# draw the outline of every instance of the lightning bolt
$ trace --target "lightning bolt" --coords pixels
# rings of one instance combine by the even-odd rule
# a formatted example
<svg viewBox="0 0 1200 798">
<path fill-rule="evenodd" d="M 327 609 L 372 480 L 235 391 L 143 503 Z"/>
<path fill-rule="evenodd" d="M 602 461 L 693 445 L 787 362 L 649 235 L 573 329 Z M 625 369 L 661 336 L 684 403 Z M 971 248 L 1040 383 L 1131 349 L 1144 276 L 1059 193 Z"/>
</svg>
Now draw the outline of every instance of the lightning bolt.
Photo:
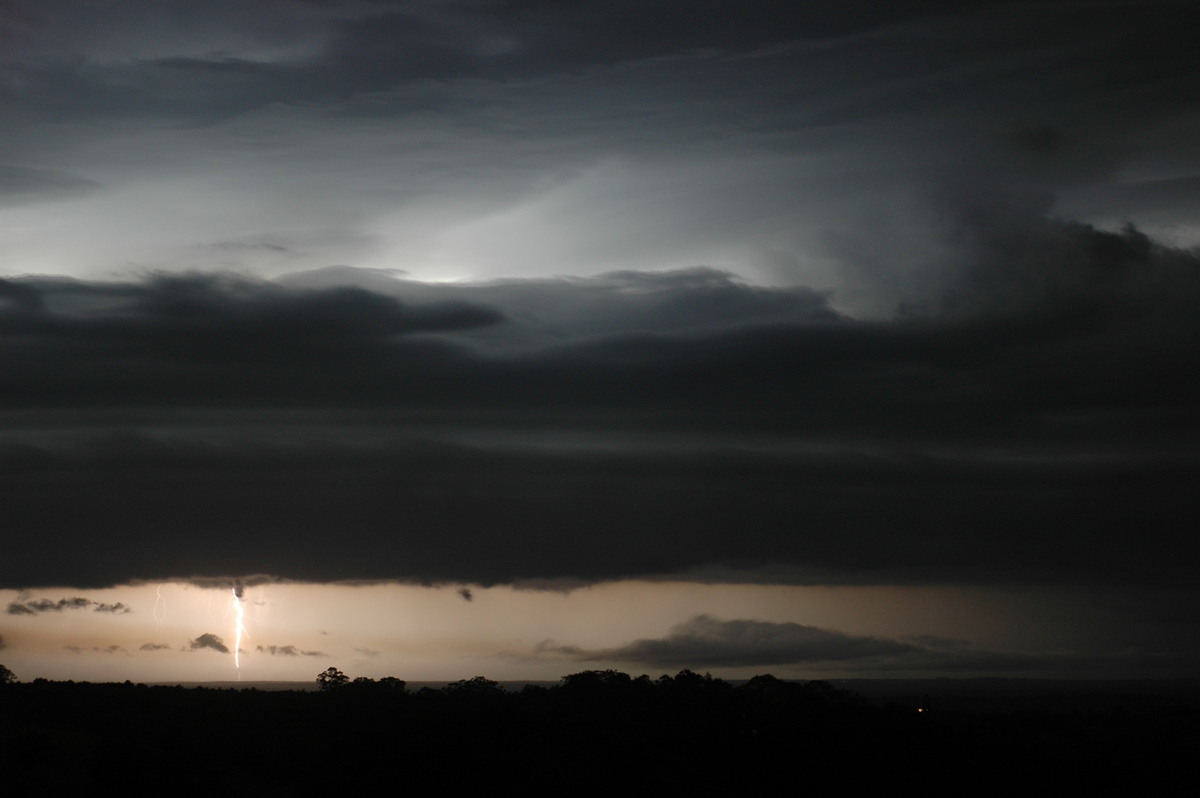
<svg viewBox="0 0 1200 798">
<path fill-rule="evenodd" d="M 244 610 L 243 603 L 244 587 L 236 585 L 232 588 L 230 602 L 234 611 L 235 625 L 235 641 L 234 650 L 235 668 L 239 670 L 238 676 L 240 681 L 240 649 L 243 636 L 245 632 L 244 621 Z"/>
<path fill-rule="evenodd" d="M 156 587 L 156 600 L 153 613 L 153 617 L 160 629 L 165 619 L 166 611 L 165 602 L 161 595 L 161 584 Z M 160 605 L 161 607 L 161 616 L 160 613 Z"/>
</svg>

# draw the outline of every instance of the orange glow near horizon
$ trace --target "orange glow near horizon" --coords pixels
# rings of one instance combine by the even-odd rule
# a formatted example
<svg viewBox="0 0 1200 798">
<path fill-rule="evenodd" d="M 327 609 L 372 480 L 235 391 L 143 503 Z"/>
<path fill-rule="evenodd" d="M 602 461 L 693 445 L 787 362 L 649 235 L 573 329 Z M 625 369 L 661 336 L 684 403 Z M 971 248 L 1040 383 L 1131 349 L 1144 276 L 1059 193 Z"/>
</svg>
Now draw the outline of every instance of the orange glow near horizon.
<svg viewBox="0 0 1200 798">
<path fill-rule="evenodd" d="M 0 623 L 3 645 L 0 660 L 22 678 L 160 682 L 225 681 L 309 681 L 332 664 L 353 677 L 395 676 L 411 681 L 448 681 L 481 675 L 500 680 L 555 680 L 568 673 L 601 666 L 657 676 L 674 668 L 603 656 L 637 641 L 662 640 L 676 627 L 700 615 L 773 624 L 797 624 L 859 637 L 898 641 L 923 641 L 991 651 L 1045 649 L 1050 643 L 1059 651 L 1081 644 L 1087 635 L 1088 603 L 1082 596 L 1055 591 L 1030 592 L 1017 601 L 1012 591 L 905 587 L 817 587 L 679 582 L 623 581 L 597 584 L 567 592 L 472 586 L 468 593 L 456 585 L 270 583 L 234 591 L 179 582 L 147 583 L 94 590 L 51 588 L 20 592 L 0 590 L 0 598 L 10 610 Z M 784 678 L 830 678 L 867 674 L 861 662 L 810 662 L 715 666 L 698 661 L 692 668 L 728 678 L 744 678 L 767 671 Z M 229 648 L 219 632 L 227 622 L 211 614 L 212 603 L 223 594 L 233 615 L 233 674 L 218 653 Z M 77 607 L 35 612 L 13 608 L 77 597 Z M 255 626 L 255 645 L 246 645 L 248 625 Z M 879 672 L 887 662 L 867 663 Z"/>
</svg>

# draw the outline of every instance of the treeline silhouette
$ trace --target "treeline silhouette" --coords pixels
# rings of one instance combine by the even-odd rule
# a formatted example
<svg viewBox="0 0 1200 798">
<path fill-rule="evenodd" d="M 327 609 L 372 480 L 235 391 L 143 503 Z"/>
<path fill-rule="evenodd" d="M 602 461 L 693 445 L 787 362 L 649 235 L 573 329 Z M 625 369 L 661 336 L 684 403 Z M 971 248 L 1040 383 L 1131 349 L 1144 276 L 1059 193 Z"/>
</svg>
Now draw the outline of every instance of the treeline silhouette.
<svg viewBox="0 0 1200 798">
<path fill-rule="evenodd" d="M 788 682 L 764 674 L 738 685 L 688 670 L 654 679 L 604 669 L 566 675 L 557 685 L 509 690 L 483 677 L 412 691 L 400 678 L 352 679 L 332 667 L 317 676 L 318 690 L 223 689 L 46 681 L 0 684 L 0 790 L 4 795 L 61 794 L 68 790 L 214 789 L 224 792 L 258 789 L 307 795 L 357 788 L 422 793 L 512 787 L 538 794 L 563 791 L 722 795 L 781 789 L 849 792 L 915 786 L 919 792 L 986 793 L 1014 789 L 1039 795 L 1050 784 L 1066 789 L 1089 783 L 1144 788 L 1193 762 L 1200 747 L 1196 705 L 1165 706 L 1149 712 L 939 713 L 894 703 L 880 707 L 822 681 Z"/>
</svg>

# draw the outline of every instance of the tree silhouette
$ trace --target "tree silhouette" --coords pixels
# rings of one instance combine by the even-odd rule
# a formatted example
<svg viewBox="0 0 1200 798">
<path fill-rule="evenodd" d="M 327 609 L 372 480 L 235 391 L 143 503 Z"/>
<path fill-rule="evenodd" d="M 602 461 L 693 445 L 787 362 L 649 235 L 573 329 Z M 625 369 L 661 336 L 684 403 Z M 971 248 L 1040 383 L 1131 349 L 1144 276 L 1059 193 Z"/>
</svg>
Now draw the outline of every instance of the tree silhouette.
<svg viewBox="0 0 1200 798">
<path fill-rule="evenodd" d="M 628 694 L 635 683 L 628 674 L 618 671 L 610 670 L 589 670 L 563 676 L 560 685 L 567 695 L 580 698 L 587 697 L 602 700 Z M 638 683 L 638 687 L 644 686 Z"/>
<path fill-rule="evenodd" d="M 595 687 L 623 687 L 629 685 L 633 681 L 629 675 L 623 672 L 609 669 L 605 670 L 588 670 L 563 676 L 561 680 L 563 687 L 574 690 L 583 689 L 591 689 Z"/>
<path fill-rule="evenodd" d="M 316 679 L 320 690 L 325 691 L 339 688 L 349 683 L 349 677 L 345 674 L 336 668 L 331 666 L 326 670 L 319 674 Z"/>
<path fill-rule="evenodd" d="M 377 683 L 383 688 L 391 691 L 400 692 L 404 692 L 406 688 L 406 682 L 396 677 L 391 676 L 387 676 L 380 679 Z"/>
<path fill-rule="evenodd" d="M 500 696 L 504 695 L 504 691 L 498 682 L 479 676 L 470 679 L 451 682 L 443 687 L 442 692 L 448 695 L 454 695 L 468 697 L 477 697 Z"/>
<path fill-rule="evenodd" d="M 0 685 L 12 684 L 18 682 L 16 675 L 8 668 L 0 663 Z"/>
</svg>

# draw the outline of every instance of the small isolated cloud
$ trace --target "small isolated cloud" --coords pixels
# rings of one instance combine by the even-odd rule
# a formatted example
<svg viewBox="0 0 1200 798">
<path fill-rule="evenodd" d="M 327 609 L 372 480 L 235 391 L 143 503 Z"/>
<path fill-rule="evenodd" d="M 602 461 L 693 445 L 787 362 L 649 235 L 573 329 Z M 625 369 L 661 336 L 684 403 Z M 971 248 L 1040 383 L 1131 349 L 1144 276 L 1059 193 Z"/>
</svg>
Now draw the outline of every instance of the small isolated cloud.
<svg viewBox="0 0 1200 798">
<path fill-rule="evenodd" d="M 71 645 L 64 646 L 64 648 L 77 654 L 90 653 L 112 654 L 120 652 L 127 653 L 124 648 L 115 644 L 104 647 L 83 647 Z"/>
<path fill-rule="evenodd" d="M 377 658 L 380 654 L 380 652 L 373 650 L 365 648 L 356 648 L 355 652 L 365 657 L 370 658 Z"/>
<path fill-rule="evenodd" d="M 298 656 L 319 657 L 327 656 L 324 652 L 316 651 L 309 651 L 297 649 L 294 645 L 277 646 L 273 645 L 267 646 L 258 645 L 255 649 L 260 653 L 264 653 L 273 656 L 285 656 L 294 657 Z"/>
<path fill-rule="evenodd" d="M 635 662 L 667 667 L 750 666 L 821 662 L 847 662 L 879 657 L 893 657 L 918 652 L 918 647 L 906 643 L 867 636 L 860 636 L 788 622 L 778 623 L 750 620 L 722 620 L 709 615 L 698 615 L 675 627 L 663 638 L 637 640 L 617 648 L 591 652 L 581 651 L 575 656 L 580 659 L 602 659 Z M 545 650 L 565 654 L 572 651 L 571 647 L 553 646 Z"/>
<path fill-rule="evenodd" d="M 473 601 L 473 593 L 469 588 L 465 587 L 459 587 L 457 592 L 465 601 L 469 602 Z"/>
<path fill-rule="evenodd" d="M 206 633 L 189 642 L 189 650 L 197 650 L 207 648 L 226 654 L 230 653 L 230 650 L 219 636 L 211 633 Z"/>
<path fill-rule="evenodd" d="M 103 603 L 80 597 L 67 597 L 55 601 L 48 599 L 40 599 L 22 602 L 13 601 L 9 604 L 6 611 L 11 615 L 35 615 L 48 612 L 61 612 L 65 610 L 78 610 L 91 608 L 95 611 L 113 614 L 124 614 L 132 612 L 131 608 L 120 602 L 109 604 Z"/>
<path fill-rule="evenodd" d="M 137 649 L 141 651 L 153 651 L 169 649 L 171 647 L 167 644 L 153 643 L 145 643 Z"/>
<path fill-rule="evenodd" d="M 561 656 L 573 659 L 587 659 L 586 652 L 578 646 L 561 645 L 549 638 L 538 643 L 534 649 L 534 655 L 540 657 L 542 656 L 553 655 Z"/>
</svg>

